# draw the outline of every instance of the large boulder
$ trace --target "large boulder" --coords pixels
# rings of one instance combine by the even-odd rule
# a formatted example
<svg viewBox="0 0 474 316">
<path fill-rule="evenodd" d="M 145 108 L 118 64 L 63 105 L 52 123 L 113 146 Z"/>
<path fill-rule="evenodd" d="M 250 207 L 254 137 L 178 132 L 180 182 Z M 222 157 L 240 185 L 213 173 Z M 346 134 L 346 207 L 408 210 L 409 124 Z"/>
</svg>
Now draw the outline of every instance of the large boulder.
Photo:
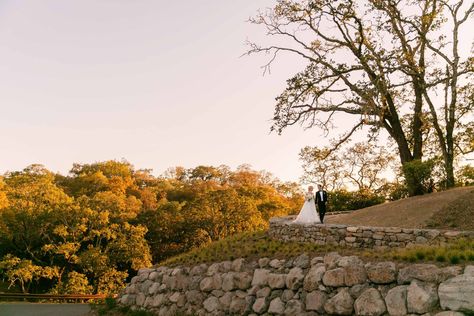
<svg viewBox="0 0 474 316">
<path fill-rule="evenodd" d="M 256 293 L 256 297 L 258 298 L 265 297 L 265 298 L 269 296 L 270 296 L 271 292 L 271 289 L 269 287 L 265 287 L 261 289 L 259 289 Z"/>
<path fill-rule="evenodd" d="M 440 268 L 438 278 L 438 282 L 443 282 L 448 279 L 459 275 L 463 273 L 462 272 L 463 268 L 460 266 L 448 266 L 446 267 Z"/>
<path fill-rule="evenodd" d="M 188 288 L 190 284 L 190 276 L 183 273 L 180 273 L 176 275 L 176 289 L 183 290 Z"/>
<path fill-rule="evenodd" d="M 148 294 L 153 295 L 159 292 L 158 291 L 158 290 L 160 286 L 160 283 L 158 282 L 154 282 L 150 287 L 148 291 Z"/>
<path fill-rule="evenodd" d="M 186 301 L 191 303 L 192 304 L 197 304 L 202 302 L 204 298 L 204 296 L 201 291 L 195 290 L 191 290 L 186 292 L 185 293 Z"/>
<path fill-rule="evenodd" d="M 239 258 L 232 261 L 231 265 L 231 269 L 236 272 L 238 272 L 242 271 L 245 263 L 245 259 L 241 258 Z"/>
<path fill-rule="evenodd" d="M 161 279 L 162 275 L 157 271 L 155 271 L 157 270 L 153 271 L 149 274 L 148 279 L 152 281 L 161 281 Z"/>
<path fill-rule="evenodd" d="M 246 290 L 250 288 L 253 280 L 253 278 L 251 274 L 247 272 L 239 272 L 234 275 L 234 283 L 237 288 L 241 290 Z"/>
<path fill-rule="evenodd" d="M 252 281 L 252 286 L 266 286 L 268 283 L 268 278 L 270 271 L 266 269 L 255 269 Z"/>
<path fill-rule="evenodd" d="M 367 279 L 367 275 L 365 267 L 361 264 L 353 264 L 355 265 L 351 265 L 344 267 L 345 271 L 344 280 L 346 286 L 352 286 L 357 284 L 361 284 L 365 283 Z"/>
<path fill-rule="evenodd" d="M 126 287 L 125 292 L 127 294 L 137 294 L 138 292 L 138 284 L 136 283 L 131 283 Z M 161 285 L 159 284 L 158 284 L 159 286 Z"/>
<path fill-rule="evenodd" d="M 147 279 L 147 280 L 140 284 L 139 289 L 140 287 L 140 292 L 147 294 L 148 293 L 150 288 L 154 283 L 153 281 Z"/>
<path fill-rule="evenodd" d="M 166 306 L 164 306 L 160 308 L 157 315 L 160 316 L 167 316 L 172 314 L 173 313 L 174 313 L 173 309 L 171 307 L 169 308 Z"/>
<path fill-rule="evenodd" d="M 359 284 L 352 286 L 349 290 L 350 293 L 353 298 L 356 299 L 369 287 L 369 284 L 367 283 L 363 283 L 365 284 Z"/>
<path fill-rule="evenodd" d="M 156 270 L 149 268 L 141 268 L 143 269 L 139 269 L 137 273 L 138 281 L 142 282 L 148 279 L 150 273 Z"/>
<path fill-rule="evenodd" d="M 353 307 L 354 301 L 349 292 L 348 288 L 343 288 L 338 294 L 326 301 L 324 305 L 324 309 L 328 314 L 337 315 L 352 315 L 353 311 Z"/>
<path fill-rule="evenodd" d="M 435 308 L 438 302 L 438 296 L 435 284 L 427 283 L 420 282 L 415 280 L 408 286 L 407 291 L 407 308 L 409 313 L 413 313 L 422 314 L 430 312 L 431 310 Z"/>
<path fill-rule="evenodd" d="M 474 312 L 474 273 L 470 274 L 470 269 L 465 269 L 469 271 L 469 274 L 463 274 L 447 280 L 439 285 L 438 294 L 439 294 L 440 304 L 443 309 L 448 309 L 458 311 L 466 310 L 467 311 Z"/>
<path fill-rule="evenodd" d="M 246 311 L 250 309 L 254 302 L 252 297 L 244 298 L 240 298 L 242 297 L 234 296 L 232 300 L 230 305 L 229 310 L 231 313 L 239 315 L 243 315 Z"/>
<path fill-rule="evenodd" d="M 153 302 L 153 297 L 149 296 L 148 297 L 147 296 L 143 306 L 146 308 L 152 306 Z"/>
<path fill-rule="evenodd" d="M 310 259 L 308 255 L 307 254 L 303 254 L 294 259 L 293 266 L 298 267 L 304 269 L 308 268 L 310 265 Z"/>
<path fill-rule="evenodd" d="M 153 307 L 158 307 L 162 305 L 166 302 L 166 299 L 165 294 L 157 294 L 154 298 L 152 304 Z"/>
<path fill-rule="evenodd" d="M 138 293 L 136 297 L 136 305 L 141 306 L 143 306 L 145 302 L 146 298 L 145 294 L 143 293 Z"/>
<path fill-rule="evenodd" d="M 310 291 L 316 290 L 320 284 L 323 276 L 326 271 L 324 264 L 318 264 L 311 267 L 306 276 L 303 283 L 303 288 L 304 290 L 309 292 Z"/>
<path fill-rule="evenodd" d="M 124 305 L 130 305 L 130 306 L 135 304 L 136 300 L 136 295 L 134 294 L 124 294 L 120 299 L 120 303 Z"/>
<path fill-rule="evenodd" d="M 367 267 L 367 274 L 370 281 L 377 284 L 387 284 L 391 283 L 395 281 L 397 277 L 397 271 L 395 263 L 391 262 L 378 262 L 380 263 L 370 264 Z"/>
<path fill-rule="evenodd" d="M 270 266 L 271 267 L 275 269 L 279 269 L 283 267 L 285 262 L 284 260 L 274 259 L 272 260 L 271 260 L 269 264 Z"/>
<path fill-rule="evenodd" d="M 287 289 L 285 289 L 281 294 L 281 296 L 280 297 L 283 302 L 287 302 L 295 297 L 295 292 L 291 290 Z"/>
<path fill-rule="evenodd" d="M 208 292 L 210 292 L 214 290 L 220 289 L 222 285 L 222 279 L 220 275 L 219 274 L 215 274 L 212 276 L 203 278 L 200 283 L 200 287 L 201 291 Z"/>
<path fill-rule="evenodd" d="M 338 260 L 342 257 L 336 252 L 331 252 L 327 254 L 326 254 L 323 259 L 325 265 L 326 265 L 327 270 L 336 268 Z"/>
<path fill-rule="evenodd" d="M 229 308 L 232 300 L 234 298 L 235 294 L 234 292 L 228 292 L 224 293 L 220 298 L 219 296 L 219 301 L 224 310 Z"/>
<path fill-rule="evenodd" d="M 373 288 L 367 288 L 356 300 L 354 306 L 356 315 L 379 316 L 386 312 L 386 308 L 385 303 L 380 293 L 377 289 Z"/>
<path fill-rule="evenodd" d="M 169 289 L 176 289 L 176 282 L 177 280 L 175 276 L 164 275 L 162 280 L 162 284 L 167 285 L 165 286 Z"/>
<path fill-rule="evenodd" d="M 285 315 L 300 315 L 304 312 L 304 308 L 303 303 L 299 300 L 295 300 L 295 299 L 287 302 L 284 312 Z"/>
<path fill-rule="evenodd" d="M 345 285 L 345 274 L 346 272 L 344 268 L 337 268 L 335 269 L 326 271 L 324 274 L 322 281 L 323 281 L 324 285 L 334 287 L 340 287 Z"/>
<path fill-rule="evenodd" d="M 285 308 L 285 304 L 283 303 L 279 297 L 277 297 L 271 301 L 268 308 L 268 312 L 274 314 L 280 315 L 284 313 Z"/>
<path fill-rule="evenodd" d="M 221 306 L 218 298 L 214 296 L 210 296 L 203 302 L 203 306 L 206 310 L 208 312 L 213 312 L 220 309 L 220 305 Z"/>
<path fill-rule="evenodd" d="M 182 295 L 180 292 L 175 292 L 168 298 L 170 302 L 175 303 L 177 303 L 180 299 Z"/>
<path fill-rule="evenodd" d="M 235 273 L 231 272 L 229 272 L 222 275 L 222 290 L 227 292 L 230 291 L 234 290 L 236 287 L 234 281 L 234 277 Z"/>
<path fill-rule="evenodd" d="M 407 285 L 402 285 L 393 288 L 389 290 L 385 298 L 386 305 L 389 315 L 398 316 L 407 315 L 407 308 L 406 304 L 407 296 Z"/>
<path fill-rule="evenodd" d="M 261 297 L 256 299 L 252 307 L 253 311 L 258 314 L 262 314 L 267 311 L 268 305 L 269 305 L 267 300 L 265 297 Z"/>
<path fill-rule="evenodd" d="M 208 266 L 206 264 L 202 264 L 192 267 L 189 273 L 191 276 L 202 275 L 207 272 Z"/>
<path fill-rule="evenodd" d="M 324 258 L 320 256 L 316 256 L 318 257 L 313 257 L 310 262 L 311 266 L 313 266 L 317 264 L 322 263 L 324 264 Z"/>
<path fill-rule="evenodd" d="M 414 264 L 401 269 L 398 274 L 398 284 L 407 284 L 414 280 L 417 280 L 425 282 L 431 282 L 436 283 L 439 277 L 438 275 L 440 272 L 439 268 L 435 265 L 431 264 Z"/>
<path fill-rule="evenodd" d="M 221 270 L 221 263 L 213 263 L 208 267 L 207 274 L 209 276 L 211 276 L 220 272 Z"/>
<path fill-rule="evenodd" d="M 265 257 L 266 258 L 262 258 L 258 259 L 258 264 L 260 268 L 264 268 L 267 267 L 270 261 L 270 259 Z"/>
<path fill-rule="evenodd" d="M 286 277 L 286 285 L 288 289 L 294 290 L 300 288 L 302 284 L 303 280 L 305 276 L 302 269 L 298 267 L 295 267 L 291 269 Z"/>
<path fill-rule="evenodd" d="M 320 313 L 324 313 L 324 305 L 327 300 L 327 294 L 321 291 L 315 291 L 307 293 L 305 301 L 306 309 L 306 310 L 311 311 L 316 311 Z"/>
<path fill-rule="evenodd" d="M 284 288 L 286 283 L 285 280 L 285 275 L 281 274 L 275 274 L 271 273 L 273 274 L 269 274 L 268 279 L 268 284 L 271 289 L 280 289 Z"/>
<path fill-rule="evenodd" d="M 362 260 L 358 257 L 356 256 L 346 256 L 339 258 L 336 262 L 337 266 L 342 267 L 347 267 L 357 265 L 362 265 L 364 264 Z"/>
</svg>

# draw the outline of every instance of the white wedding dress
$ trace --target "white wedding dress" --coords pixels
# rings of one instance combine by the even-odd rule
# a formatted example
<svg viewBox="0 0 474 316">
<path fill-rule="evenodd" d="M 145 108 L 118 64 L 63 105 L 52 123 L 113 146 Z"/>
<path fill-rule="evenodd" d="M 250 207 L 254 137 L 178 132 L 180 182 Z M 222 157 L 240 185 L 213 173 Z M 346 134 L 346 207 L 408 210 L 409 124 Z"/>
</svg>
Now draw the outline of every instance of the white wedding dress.
<svg viewBox="0 0 474 316">
<path fill-rule="evenodd" d="M 315 199 L 314 193 L 308 192 L 305 195 L 305 201 L 301 210 L 297 217 L 292 223 L 307 224 L 320 223 L 319 215 L 318 214 L 316 210 Z"/>
</svg>

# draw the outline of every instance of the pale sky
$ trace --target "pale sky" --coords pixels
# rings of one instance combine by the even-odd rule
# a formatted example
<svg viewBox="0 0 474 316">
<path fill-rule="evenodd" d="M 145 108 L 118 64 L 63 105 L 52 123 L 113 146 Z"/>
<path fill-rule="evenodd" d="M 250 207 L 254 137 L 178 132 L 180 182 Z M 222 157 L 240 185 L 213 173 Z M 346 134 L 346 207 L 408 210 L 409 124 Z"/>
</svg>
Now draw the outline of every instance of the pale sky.
<svg viewBox="0 0 474 316">
<path fill-rule="evenodd" d="M 125 158 L 137 168 L 152 168 L 157 176 L 171 166 L 194 167 L 198 165 L 228 165 L 233 168 L 248 162 L 256 170 L 266 169 L 283 180 L 299 180 L 301 169 L 298 154 L 302 146 L 326 143 L 320 132 L 296 127 L 287 129 L 282 136 L 269 133 L 274 107 L 274 98 L 284 89 L 286 80 L 303 67 L 294 57 L 281 57 L 275 64 L 270 75 L 263 76 L 261 67 L 269 56 L 240 57 L 246 50 L 244 43 L 247 38 L 257 42 L 264 40 L 264 30 L 245 21 L 259 9 L 274 5 L 274 0 L 189 0 L 185 1 L 143 0 L 78 0 L 74 1 L 52 0 L 0 0 L 0 174 L 7 171 L 20 170 L 33 163 L 41 163 L 51 170 L 66 174 L 74 162 L 83 163 Z"/>
<path fill-rule="evenodd" d="M 301 174 L 298 152 L 305 145 L 314 145 L 319 133 L 313 130 L 304 132 L 299 128 L 289 129 L 282 137 L 269 132 L 275 98 L 285 86 L 285 80 L 302 68 L 292 59 L 282 59 L 273 67 L 271 75 L 262 76 L 261 68 L 267 57 L 239 57 L 246 51 L 245 39 L 260 40 L 263 36 L 263 29 L 244 22 L 258 10 L 271 5 L 273 1 L 267 0 L 133 1 L 129 0 L 73 1 L 51 0 L 10 1 L 0 0 L 0 172 L 20 170 L 32 163 L 41 163 L 51 170 L 66 174 L 74 162 L 84 163 L 125 158 L 137 168 L 152 168 L 157 176 L 171 166 L 194 167 L 198 165 L 228 165 L 233 168 L 248 162 L 256 170 L 266 169 L 283 180 L 297 180 Z"/>
</svg>

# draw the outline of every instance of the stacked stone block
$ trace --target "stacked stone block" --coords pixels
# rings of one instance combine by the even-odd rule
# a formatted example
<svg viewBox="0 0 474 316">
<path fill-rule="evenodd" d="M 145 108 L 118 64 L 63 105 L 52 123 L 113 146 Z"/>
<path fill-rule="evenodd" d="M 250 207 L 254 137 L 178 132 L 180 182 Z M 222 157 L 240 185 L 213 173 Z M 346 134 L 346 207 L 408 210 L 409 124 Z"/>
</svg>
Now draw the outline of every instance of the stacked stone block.
<svg viewBox="0 0 474 316">
<path fill-rule="evenodd" d="M 120 304 L 130 306 L 134 309 L 146 309 L 154 312 L 158 315 L 173 315 L 178 313 L 193 315 L 433 315 L 441 316 L 456 315 L 474 312 L 474 266 L 453 266 L 441 267 L 431 264 L 405 264 L 390 262 L 364 262 L 356 256 L 341 256 L 336 253 L 330 253 L 322 257 L 311 258 L 304 254 L 298 257 L 289 259 L 275 259 L 263 258 L 249 262 L 244 259 L 214 263 L 210 265 L 203 264 L 191 267 L 161 267 L 140 270 L 118 299 Z"/>
<path fill-rule="evenodd" d="M 269 234 L 271 238 L 286 241 L 308 242 L 323 245 L 332 245 L 359 248 L 367 248 L 382 249 L 395 247 L 400 248 L 426 244 L 431 245 L 441 245 L 460 238 L 474 238 L 474 231 L 443 231 L 432 229 L 417 229 L 390 227 L 353 226 L 337 224 L 313 224 L 305 225 L 292 223 L 292 217 L 283 217 L 281 218 L 271 218 L 270 223 Z"/>
</svg>

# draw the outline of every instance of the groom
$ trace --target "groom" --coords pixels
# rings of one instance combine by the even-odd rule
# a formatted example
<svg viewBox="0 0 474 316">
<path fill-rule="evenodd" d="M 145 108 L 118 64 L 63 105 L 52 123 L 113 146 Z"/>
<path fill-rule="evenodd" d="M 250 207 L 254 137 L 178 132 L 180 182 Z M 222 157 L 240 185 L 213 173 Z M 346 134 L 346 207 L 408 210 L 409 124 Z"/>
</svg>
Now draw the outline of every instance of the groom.
<svg viewBox="0 0 474 316">
<path fill-rule="evenodd" d="M 318 190 L 316 193 L 316 197 L 315 201 L 317 205 L 317 208 L 319 215 L 321 223 L 323 223 L 324 218 L 326 210 L 327 197 L 327 193 L 323 188 L 321 184 L 318 184 Z"/>
</svg>

